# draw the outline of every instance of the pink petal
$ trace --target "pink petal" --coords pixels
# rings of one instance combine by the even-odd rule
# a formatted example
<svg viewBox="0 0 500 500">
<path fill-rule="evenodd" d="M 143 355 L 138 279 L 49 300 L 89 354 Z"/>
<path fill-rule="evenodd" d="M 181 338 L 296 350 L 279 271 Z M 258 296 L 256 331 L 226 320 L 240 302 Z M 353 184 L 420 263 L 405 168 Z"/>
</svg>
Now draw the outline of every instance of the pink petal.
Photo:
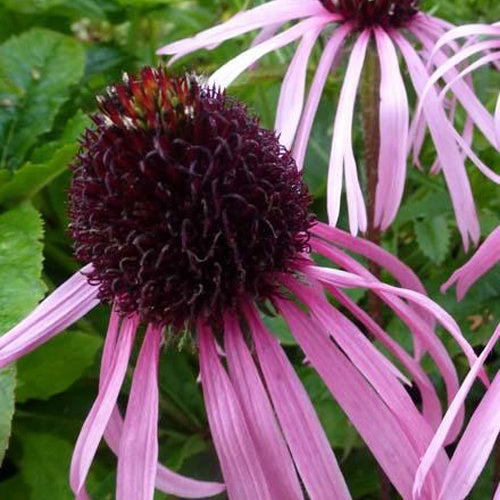
<svg viewBox="0 0 500 500">
<path fill-rule="evenodd" d="M 279 421 L 296 465 L 305 487 L 311 498 L 325 499 L 330 498 L 335 499 L 350 498 L 348 490 L 331 448 L 308 396 L 277 340 L 266 330 L 253 306 L 248 306 L 245 314 L 255 345 L 261 369 Z"/>
<path fill-rule="evenodd" d="M 480 231 L 469 182 L 465 171 L 465 167 L 455 142 L 451 126 L 434 90 L 431 88 L 424 103 L 424 113 L 437 150 L 438 155 L 451 196 L 457 220 L 465 248 L 468 248 L 468 235 L 475 242 L 479 240 Z M 413 84 L 418 95 L 421 96 L 429 76 L 422 61 L 409 42 L 397 32 L 392 32 L 392 36 L 399 47 L 406 62 Z"/>
<path fill-rule="evenodd" d="M 306 271 L 313 277 L 321 281 L 325 281 L 334 285 L 347 288 L 356 287 L 365 287 L 369 289 L 385 292 L 392 295 L 406 299 L 419 305 L 435 316 L 435 317 L 448 331 L 461 348 L 468 359 L 471 366 L 475 363 L 477 357 L 470 345 L 462 334 L 458 325 L 454 319 L 443 309 L 429 298 L 414 291 L 396 287 L 382 283 L 373 281 L 369 281 L 354 274 L 349 272 L 315 266 L 309 266 Z M 482 379 L 487 384 L 487 377 L 483 376 Z"/>
<path fill-rule="evenodd" d="M 229 371 L 233 386 L 240 402 L 261 462 L 264 472 L 267 476 L 272 498 L 304 499 L 291 457 L 278 425 L 265 388 L 242 335 L 237 319 L 232 316 L 226 316 L 225 321 L 224 333 Z"/>
<path fill-rule="evenodd" d="M 468 114 L 491 144 L 496 145 L 493 118 L 481 103 L 473 91 L 468 85 L 461 81 L 458 81 L 453 85 L 452 90 Z M 431 53 L 435 46 L 436 39 L 425 34 L 424 31 L 410 27 L 410 31 L 420 40 L 427 51 Z M 446 64 L 448 57 L 441 49 L 434 53 L 435 65 L 441 65 Z M 457 74 L 457 70 L 452 68 L 444 76 L 444 80 L 449 81 Z"/>
<path fill-rule="evenodd" d="M 204 498 L 219 494 L 225 490 L 224 484 L 211 482 L 200 481 L 185 477 L 170 470 L 160 464 L 156 464 L 156 488 L 166 493 L 184 498 Z M 109 325 L 101 361 L 101 370 L 99 384 L 101 388 L 108 374 L 116 345 L 116 341 L 119 329 L 120 317 L 118 313 L 114 308 L 112 312 Z M 119 455 L 119 449 L 121 437 L 123 430 L 123 421 L 118 407 L 115 405 L 104 434 L 104 439 L 115 455 Z"/>
<path fill-rule="evenodd" d="M 299 126 L 293 149 L 293 155 L 299 168 L 302 169 L 306 153 L 307 147 L 315 116 L 326 81 L 334 63 L 334 61 L 344 43 L 346 36 L 351 32 L 352 28 L 349 24 L 344 24 L 336 29 L 326 44 L 316 70 L 314 78 L 310 88 L 308 97 Z"/>
<path fill-rule="evenodd" d="M 474 414 L 483 423 L 479 429 L 473 425 L 474 416 L 459 443 L 449 467 L 442 489 L 447 498 L 453 499 L 464 498 L 472 486 L 483 467 L 500 430 L 500 418 L 496 418 L 500 413 L 500 377 L 497 376 L 497 388 L 492 384 L 485 397 Z M 437 453 L 442 447 L 453 423 L 485 361 L 500 336 L 500 326 L 499 326 L 476 362 L 472 367 L 445 415 L 431 443 L 422 459 L 415 478 L 414 493 L 417 497 L 425 483 L 428 471 L 433 464 Z M 495 408 L 495 403 L 491 400 L 491 408 L 489 402 L 496 390 L 498 397 L 496 404 L 497 413 L 490 412 Z M 470 487 L 463 495 L 457 493 L 457 486 L 462 490 L 467 483 Z M 478 440 L 471 442 L 471 434 Z M 450 489 L 456 493 L 450 496 Z M 487 420 L 490 414 L 491 421 Z M 469 461 L 470 457 L 476 460 Z M 496 427 L 496 433 L 492 432 Z M 492 422 L 496 420 L 496 425 Z M 453 484 L 449 484 L 451 479 Z"/>
<path fill-rule="evenodd" d="M 354 315 L 359 322 L 364 325 L 367 330 L 402 363 L 411 375 L 415 382 L 419 390 L 422 400 L 422 411 L 424 416 L 433 428 L 437 428 L 442 419 L 441 403 L 434 387 L 426 372 L 421 367 L 418 362 L 414 359 L 396 342 L 360 307 L 344 293 L 332 286 L 327 286 L 328 290 L 337 301 Z"/>
<path fill-rule="evenodd" d="M 99 303 L 97 298 L 98 288 L 89 284 L 83 273 L 88 272 L 93 268 L 89 265 L 85 267 L 74 275 L 38 305 L 36 309 L 27 317 L 2 336 L 0 338 L 0 368 L 5 366 L 22 356 L 30 352 L 41 344 L 47 341 L 78 320 Z"/>
<path fill-rule="evenodd" d="M 290 150 L 301 117 L 304 99 L 307 67 L 311 52 L 319 35 L 323 28 L 323 25 L 319 25 L 310 31 L 306 32 L 298 46 L 284 78 L 282 85 L 276 113 L 275 130 L 280 136 L 280 143 Z"/>
<path fill-rule="evenodd" d="M 219 360 L 215 346 L 213 334 L 208 327 L 200 325 L 198 329 L 200 346 L 200 367 L 203 390 L 208 418 L 213 439 L 221 466 L 229 497 L 243 500 L 272 499 L 255 445 L 250 433 L 245 417 L 231 383 Z"/>
<path fill-rule="evenodd" d="M 432 429 L 418 411 L 409 395 L 396 378 L 395 368 L 390 363 L 355 326 L 326 301 L 324 297 L 320 296 L 308 287 L 299 283 L 291 284 L 295 280 L 291 279 L 284 283 L 308 308 L 315 319 L 318 326 L 322 327 L 333 339 L 346 356 L 377 392 L 382 400 L 400 423 L 401 428 L 411 442 L 416 453 L 420 456 L 426 449 L 432 438 Z M 446 455 L 442 454 L 439 464 L 440 479 L 442 479 L 447 463 Z"/>
<path fill-rule="evenodd" d="M 222 24 L 200 32 L 194 37 L 174 42 L 163 47 L 157 51 L 157 55 L 168 54 L 172 55 L 176 54 L 185 55 L 201 48 L 217 45 L 224 41 L 238 36 L 252 30 L 261 28 L 278 23 L 284 23 L 298 18 L 325 14 L 325 10 L 319 2 L 305 2 L 301 0 L 288 0 L 284 2 L 280 0 L 275 0 L 241 13 Z M 333 21 L 336 16 L 331 16 Z"/>
<path fill-rule="evenodd" d="M 404 287 L 426 294 L 426 290 L 418 277 L 412 270 L 396 257 L 377 245 L 365 239 L 352 237 L 351 235 L 337 228 L 334 228 L 322 223 L 317 223 L 312 229 L 312 233 L 330 242 L 335 245 L 342 247 L 366 258 L 384 268 Z M 434 327 L 434 320 L 427 312 L 417 307 L 418 314 L 428 323 L 430 327 Z M 367 277 L 372 275 L 360 265 L 357 271 Z"/>
<path fill-rule="evenodd" d="M 75 447 L 71 464 L 70 483 L 73 491 L 76 495 L 82 488 L 99 444 L 116 403 L 127 369 L 133 342 L 138 324 L 138 317 L 124 319 L 116 347 L 107 376 L 100 389 L 97 397 L 82 428 Z"/>
<path fill-rule="evenodd" d="M 406 303 L 395 296 L 374 290 L 375 292 L 405 323 L 413 334 L 431 355 L 443 377 L 446 387 L 448 399 L 450 402 L 458 390 L 458 377 L 452 361 L 447 351 L 439 338 L 434 332 L 434 328 L 422 319 L 423 315 L 414 311 Z M 334 248 L 325 245 L 313 238 L 311 242 L 313 249 L 331 260 L 338 265 L 367 279 L 375 280 L 374 276 L 370 273 L 358 262 L 344 253 Z M 464 412 L 462 407 L 461 420 L 457 420 L 456 426 L 453 428 L 454 434 L 450 436 L 450 442 L 455 438 L 459 431 L 463 420 Z"/>
<path fill-rule="evenodd" d="M 158 367 L 162 329 L 154 326 L 148 326 L 134 373 L 120 443 L 118 458 L 117 487 L 117 500 L 126 500 L 132 498 L 136 500 L 150 500 L 154 497 L 156 470 L 158 455 L 158 406 L 159 402 L 158 381 Z"/>
<path fill-rule="evenodd" d="M 329 22 L 328 16 L 317 16 L 305 20 L 298 23 L 292 27 L 256 46 L 251 48 L 235 57 L 212 74 L 208 81 L 209 85 L 215 85 L 219 87 L 224 88 L 231 84 L 243 71 L 249 67 L 266 54 L 287 45 L 301 37 L 312 30 L 315 30 Z"/>
<path fill-rule="evenodd" d="M 385 230 L 394 219 L 402 199 L 406 176 L 406 162 L 409 124 L 409 105 L 403 80 L 399 68 L 398 58 L 393 44 L 390 38 L 384 30 L 377 27 L 374 31 L 378 52 L 381 72 L 380 95 L 380 150 L 378 166 L 378 182 L 376 191 L 375 214 L 375 224 Z"/>
<path fill-rule="evenodd" d="M 405 498 L 411 498 L 411 490 L 413 479 L 418 463 L 418 457 L 412 444 L 401 428 L 397 420 L 355 368 L 345 357 L 338 348 L 323 335 L 319 334 L 314 322 L 305 316 L 297 307 L 286 301 L 280 299 L 279 306 L 291 328 L 294 336 L 305 353 L 349 418 L 358 430 L 381 466 L 401 495 Z"/>
<path fill-rule="evenodd" d="M 441 288 L 443 293 L 453 284 L 457 283 L 457 299 L 461 301 L 469 289 L 476 281 L 493 267 L 500 259 L 500 226 L 498 226 L 488 237 L 469 261 L 455 272 Z"/>
<path fill-rule="evenodd" d="M 331 225 L 335 225 L 338 219 L 340 208 L 340 201 L 342 186 L 342 177 L 345 166 L 346 172 L 346 191 L 351 233 L 356 234 L 359 226 L 358 221 L 360 213 L 366 214 L 364 202 L 360 205 L 359 194 L 361 190 L 359 185 L 352 147 L 352 126 L 355 100 L 370 34 L 364 30 L 359 36 L 352 49 L 340 95 L 335 118 L 329 167 L 327 193 L 328 197 L 327 204 L 329 221 Z"/>
</svg>

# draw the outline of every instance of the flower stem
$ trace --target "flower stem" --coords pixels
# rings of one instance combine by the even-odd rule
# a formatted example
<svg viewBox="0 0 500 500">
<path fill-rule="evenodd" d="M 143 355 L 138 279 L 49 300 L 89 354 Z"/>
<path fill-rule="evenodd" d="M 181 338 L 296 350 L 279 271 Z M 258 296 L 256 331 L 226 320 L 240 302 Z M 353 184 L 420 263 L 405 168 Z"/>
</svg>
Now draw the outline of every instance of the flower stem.
<svg viewBox="0 0 500 500">
<path fill-rule="evenodd" d="M 364 159 L 367 197 L 368 225 L 366 237 L 370 241 L 378 245 L 380 241 L 381 233 L 374 223 L 376 189 L 378 180 L 378 162 L 380 143 L 379 115 L 380 87 L 380 70 L 376 50 L 371 41 L 368 48 L 364 65 L 360 90 L 364 139 Z M 382 320 L 382 305 L 379 299 L 373 292 L 369 292 L 368 299 L 368 308 L 370 316 L 381 326 Z M 378 466 L 378 473 L 380 485 L 380 500 L 391 500 L 392 487 L 388 478 L 382 469 Z M 380 276 L 380 267 L 373 263 L 369 263 L 369 269 L 378 279 Z"/>
</svg>

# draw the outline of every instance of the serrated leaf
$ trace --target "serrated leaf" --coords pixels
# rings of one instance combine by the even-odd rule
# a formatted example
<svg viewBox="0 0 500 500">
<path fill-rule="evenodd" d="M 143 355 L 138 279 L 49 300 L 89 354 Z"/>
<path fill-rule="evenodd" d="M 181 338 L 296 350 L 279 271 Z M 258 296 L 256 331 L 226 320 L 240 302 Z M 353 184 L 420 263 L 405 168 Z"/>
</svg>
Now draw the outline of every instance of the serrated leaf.
<svg viewBox="0 0 500 500">
<path fill-rule="evenodd" d="M 78 83 L 83 74 L 84 66 L 84 51 L 81 45 L 73 38 L 45 29 L 35 28 L 18 36 L 11 38 L 0 46 L 0 125 L 0 167 L 8 167 L 13 170 L 22 164 L 28 152 L 35 144 L 40 135 L 51 130 L 53 122 L 61 105 L 65 102 L 68 96 L 69 87 Z"/>
<path fill-rule="evenodd" d="M 37 303 L 43 295 L 45 289 L 40 279 L 42 267 L 42 246 L 40 242 L 42 235 L 42 224 L 38 212 L 27 204 L 0 215 L 0 332 L 4 332 L 25 316 Z M 10 367 L 0 373 L 0 463 L 8 444 L 14 407 L 15 369 Z"/>
<path fill-rule="evenodd" d="M 74 157 L 78 149 L 78 144 L 76 143 L 65 145 L 54 153 L 50 160 L 45 163 L 39 163 L 35 164 L 28 162 L 15 172 L 10 180 L 0 187 L 0 204 L 5 205 L 10 205 L 31 198 L 58 176 L 67 169 L 70 162 Z"/>
<path fill-rule="evenodd" d="M 63 335 L 58 336 L 49 343 L 40 347 L 36 350 L 20 360 L 17 365 L 18 371 L 18 386 L 16 392 L 16 401 L 23 402 L 31 398 L 45 399 L 64 391 L 83 375 L 87 369 L 93 365 L 97 353 L 102 345 L 102 339 L 94 335 L 80 332 L 68 332 Z"/>
<path fill-rule="evenodd" d="M 30 491 L 30 500 L 65 500 L 73 498 L 69 484 L 68 476 L 72 451 L 72 447 L 70 443 L 58 437 L 47 434 L 34 434 L 24 431 L 20 436 L 22 441 L 23 455 L 21 462 L 21 473 Z"/>
<path fill-rule="evenodd" d="M 418 244 L 423 254 L 437 264 L 441 264 L 447 256 L 450 249 L 450 238 L 451 236 L 446 217 L 442 216 L 439 216 L 415 222 L 415 232 Z"/>
</svg>

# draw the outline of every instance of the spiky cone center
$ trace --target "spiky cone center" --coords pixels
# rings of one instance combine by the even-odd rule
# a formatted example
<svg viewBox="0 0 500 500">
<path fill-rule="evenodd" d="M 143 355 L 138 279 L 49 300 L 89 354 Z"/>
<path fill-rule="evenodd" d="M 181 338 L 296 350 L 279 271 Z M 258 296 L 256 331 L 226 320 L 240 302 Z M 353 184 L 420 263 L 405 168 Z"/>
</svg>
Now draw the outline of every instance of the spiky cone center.
<svg viewBox="0 0 500 500">
<path fill-rule="evenodd" d="M 74 174 L 70 191 L 70 226 L 76 256 L 80 261 L 93 264 L 94 270 L 88 277 L 98 287 L 101 300 L 114 303 L 124 313 L 139 313 L 144 321 L 181 328 L 200 320 L 219 320 L 226 309 L 235 309 L 242 298 L 269 299 L 276 291 L 276 275 L 296 270 L 300 255 L 306 248 L 313 219 L 309 211 L 310 196 L 292 157 L 280 144 L 275 134 L 261 127 L 257 119 L 248 115 L 245 106 L 216 89 L 207 87 L 191 76 L 171 76 L 163 69 L 144 68 L 138 78 L 126 76 L 123 83 L 112 86 L 104 97 L 98 98 L 99 112 L 94 116 L 95 128 L 86 131 L 80 151 L 73 165 Z"/>
<path fill-rule="evenodd" d="M 363 29 L 375 26 L 380 26 L 384 28 L 397 28 L 404 27 L 419 12 L 419 0 L 320 0 L 324 7 L 331 12 L 341 14 L 346 22 L 351 22 L 359 29 Z"/>
</svg>

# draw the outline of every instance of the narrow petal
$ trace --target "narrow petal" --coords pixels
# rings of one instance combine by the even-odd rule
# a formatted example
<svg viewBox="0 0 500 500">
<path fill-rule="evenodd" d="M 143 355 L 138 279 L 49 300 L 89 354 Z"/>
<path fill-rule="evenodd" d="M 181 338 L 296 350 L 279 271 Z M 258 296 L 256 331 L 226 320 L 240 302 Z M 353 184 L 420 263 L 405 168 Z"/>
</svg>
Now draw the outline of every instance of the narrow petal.
<svg viewBox="0 0 500 500">
<path fill-rule="evenodd" d="M 351 32 L 352 28 L 349 24 L 343 24 L 335 30 L 326 44 L 316 70 L 314 78 L 310 88 L 308 98 L 300 122 L 293 148 L 293 155 L 299 168 L 302 170 L 308 143 L 314 120 L 323 90 L 328 76 L 334 64 L 335 59 L 343 45 L 347 35 Z"/>
<path fill-rule="evenodd" d="M 481 103 L 476 95 L 469 85 L 459 80 L 453 85 L 452 90 L 466 111 L 484 135 L 493 146 L 496 143 L 493 119 L 491 115 Z M 423 45 L 426 50 L 431 54 L 435 46 L 435 41 L 434 37 L 429 36 L 423 31 L 410 26 L 410 30 Z M 434 65 L 444 65 L 449 58 L 445 52 L 439 50 L 435 52 L 433 57 Z M 452 67 L 443 77 L 447 82 L 456 76 L 458 71 Z"/>
<path fill-rule="evenodd" d="M 435 388 L 429 377 L 416 360 L 412 357 L 377 324 L 368 313 L 367 313 L 343 292 L 332 286 L 327 286 L 328 290 L 337 301 L 354 315 L 376 339 L 396 357 L 408 371 L 418 387 L 422 400 L 422 411 L 423 415 L 433 428 L 437 428 L 442 418 L 441 404 Z"/>
<path fill-rule="evenodd" d="M 185 39 L 166 45 L 157 51 L 158 55 L 167 54 L 171 55 L 180 54 L 185 55 L 199 49 L 217 45 L 224 41 L 256 29 L 262 28 L 277 23 L 285 23 L 292 20 L 304 17 L 325 14 L 325 10 L 319 2 L 305 2 L 301 0 L 290 0 L 286 2 L 275 0 L 241 13 L 224 23 L 200 32 L 194 37 Z"/>
<path fill-rule="evenodd" d="M 258 45 L 251 48 L 235 57 L 212 74 L 208 82 L 209 84 L 224 88 L 231 84 L 243 71 L 249 67 L 266 54 L 287 45 L 303 36 L 308 32 L 324 25 L 330 21 L 326 16 L 317 17 L 309 18 L 301 22 Z"/>
<path fill-rule="evenodd" d="M 455 320 L 443 309 L 429 298 L 414 291 L 396 287 L 379 282 L 365 280 L 357 275 L 349 272 L 315 266 L 311 266 L 306 269 L 315 278 L 344 288 L 359 287 L 365 287 L 372 290 L 376 290 L 408 300 L 417 304 L 422 307 L 435 316 L 435 317 L 451 335 L 461 348 L 468 359 L 471 366 L 475 363 L 477 357 L 472 348 L 461 332 L 459 327 Z M 487 384 L 487 377 L 482 376 L 483 381 Z"/>
<path fill-rule="evenodd" d="M 160 464 L 156 464 L 156 477 L 155 484 L 157 489 L 169 494 L 184 498 L 203 498 L 217 495 L 225 490 L 225 485 L 220 483 L 200 481 L 183 476 L 172 471 Z M 120 317 L 117 311 L 113 308 L 106 337 L 103 353 L 101 360 L 101 368 L 99 384 L 101 389 L 110 369 L 113 356 L 116 346 L 116 341 L 119 330 Z M 115 455 L 119 454 L 120 441 L 123 430 L 123 420 L 117 406 L 115 405 L 104 434 L 104 438 L 106 442 Z"/>
<path fill-rule="evenodd" d="M 78 320 L 99 303 L 97 298 L 98 288 L 89 284 L 83 273 L 90 271 L 92 266 L 87 266 L 74 275 L 38 305 L 36 309 L 26 318 L 6 333 L 0 337 L 0 369 L 31 351 L 41 344 L 47 341 Z"/>
<path fill-rule="evenodd" d="M 431 88 L 425 101 L 423 110 L 440 160 L 453 204 L 457 221 L 462 237 L 464 248 L 468 248 L 469 235 L 473 242 L 477 243 L 480 235 L 479 226 L 470 186 L 466 173 L 464 164 L 454 138 L 452 128 L 440 103 L 435 91 Z M 393 32 L 392 36 L 399 47 L 406 62 L 414 88 L 420 97 L 424 89 L 429 76 L 425 67 L 419 56 L 409 42 L 397 32 Z"/>
<path fill-rule="evenodd" d="M 404 83 L 400 72 L 397 54 L 391 39 L 383 29 L 377 28 L 375 32 L 375 37 L 379 58 L 381 74 L 380 91 L 380 149 L 378 167 L 378 182 L 376 191 L 375 210 L 375 224 L 385 230 L 393 221 L 401 202 L 406 178 L 406 163 L 409 123 L 409 107 Z"/>
<path fill-rule="evenodd" d="M 329 304 L 324 296 L 319 296 L 311 288 L 299 283 L 292 278 L 286 281 L 285 285 L 307 306 L 316 322 L 316 338 L 321 329 L 333 339 L 346 356 L 377 392 L 381 399 L 391 411 L 400 424 L 401 428 L 411 442 L 416 453 L 419 457 L 426 449 L 431 440 L 433 433 L 429 425 L 418 411 L 407 392 L 400 383 L 395 368 L 352 323 L 333 307 Z M 438 483 L 443 478 L 447 463 L 446 457 L 443 452 L 439 462 L 439 474 Z"/>
<path fill-rule="evenodd" d="M 396 257 L 377 245 L 365 239 L 352 237 L 351 235 L 337 228 L 334 228 L 322 223 L 317 223 L 312 229 L 312 233 L 330 242 L 335 245 L 342 247 L 366 258 L 388 271 L 403 287 L 411 289 L 426 295 L 426 290 L 418 277 L 412 270 Z M 417 308 L 420 316 L 433 328 L 435 322 L 432 317 L 424 310 Z M 359 272 L 368 277 L 371 274 L 361 266 L 358 266 Z"/>
<path fill-rule="evenodd" d="M 478 417 L 486 427 L 483 427 L 482 431 L 474 427 L 472 419 L 453 456 L 450 467 L 456 467 L 455 474 L 450 477 L 450 468 L 448 470 L 442 491 L 445 492 L 446 498 L 455 499 L 464 498 L 468 492 L 467 490 L 463 496 L 460 494 L 450 495 L 445 486 L 447 481 L 451 478 L 463 488 L 464 483 L 469 484 L 471 488 L 484 465 L 494 443 L 497 435 L 500 430 L 500 418 L 495 418 L 491 412 L 492 422 L 488 422 L 487 414 L 481 415 L 480 408 L 485 404 L 487 411 L 491 409 L 485 397 L 476 411 Z M 485 348 L 472 367 L 445 415 L 428 448 L 422 459 L 415 478 L 414 494 L 419 495 L 426 480 L 427 474 L 435 459 L 438 452 L 442 447 L 459 410 L 462 406 L 475 380 L 483 366 L 485 360 L 495 345 L 500 335 L 500 327 L 499 325 Z M 499 379 L 497 383 L 498 387 L 494 388 L 494 382 L 488 391 L 489 395 L 488 401 L 497 390 L 499 399 L 496 404 L 497 410 L 497 417 L 500 413 L 500 377 L 496 377 Z M 470 467 L 460 468 L 460 460 L 464 464 L 468 459 L 462 456 L 464 452 L 475 460 L 470 462 Z M 481 437 L 480 442 L 470 442 L 471 432 L 477 438 Z M 496 434 L 492 432 L 496 426 L 490 427 L 494 419 L 497 423 Z M 472 453 L 471 446 L 481 457 Z M 448 488 L 452 488 L 456 492 L 456 487 L 448 484 Z M 486 445 L 482 452 L 480 444 Z M 491 439 L 491 447 L 486 446 Z M 478 471 L 475 475 L 473 471 Z M 468 446 L 464 447 L 465 442 Z"/>
<path fill-rule="evenodd" d="M 302 113 L 305 91 L 307 66 L 311 52 L 324 25 L 320 25 L 313 29 L 305 33 L 295 52 L 293 59 L 289 65 L 284 79 L 282 84 L 276 112 L 275 131 L 280 134 L 280 141 L 287 149 L 291 148 L 293 141 Z"/>
<path fill-rule="evenodd" d="M 242 407 L 264 471 L 267 477 L 272 498 L 301 499 L 303 496 L 294 465 L 279 427 L 267 394 L 251 355 L 245 342 L 237 318 L 228 315 L 225 319 L 225 344 L 230 375 L 234 388 Z"/>
<path fill-rule="evenodd" d="M 442 286 L 441 290 L 443 293 L 453 284 L 457 283 L 457 299 L 461 301 L 469 289 L 478 279 L 488 272 L 491 268 L 497 264 L 500 259 L 500 226 L 498 226 L 487 238 L 470 260 L 460 268 L 456 270 L 446 283 Z"/>
<path fill-rule="evenodd" d="M 352 126 L 355 100 L 368 43 L 370 37 L 369 32 L 365 31 L 359 35 L 352 49 L 338 102 L 334 125 L 331 154 L 329 167 L 327 193 L 328 197 L 327 204 L 329 221 L 331 225 L 335 225 L 338 219 L 340 208 L 340 201 L 342 186 L 342 176 L 344 171 L 344 164 L 347 154 L 350 161 L 345 166 L 349 169 L 346 175 L 346 191 L 350 222 L 350 229 L 353 234 L 357 234 L 358 228 L 357 218 L 359 200 L 356 194 L 360 188 L 355 164 L 352 160 L 353 156 L 352 147 Z M 364 205 L 360 208 L 366 211 Z"/>
<path fill-rule="evenodd" d="M 333 395 L 357 429 L 383 469 L 400 494 L 405 498 L 411 498 L 411 490 L 418 463 L 418 457 L 412 444 L 401 428 L 397 420 L 359 373 L 335 345 L 325 336 L 320 334 L 314 322 L 308 318 L 295 306 L 288 302 L 281 300 L 279 306 L 291 327 L 294 336 L 312 364 L 318 372 Z"/>
<path fill-rule="evenodd" d="M 422 315 L 396 296 L 375 290 L 373 291 L 402 319 L 414 336 L 419 339 L 419 343 L 427 350 L 435 362 L 445 382 L 448 399 L 450 403 L 459 388 L 458 379 L 455 367 L 445 347 L 434 331 L 434 327 L 424 320 Z M 374 276 L 370 273 L 356 260 L 335 248 L 320 243 L 316 239 L 312 239 L 311 244 L 314 250 L 325 256 L 338 265 L 367 279 L 375 280 Z M 464 410 L 462 407 L 461 419 L 457 421 L 450 438 L 450 442 L 455 439 L 460 430 L 464 415 Z"/>
<path fill-rule="evenodd" d="M 158 455 L 158 407 L 159 401 L 158 378 L 158 368 L 162 331 L 160 327 L 148 326 L 133 377 L 120 444 L 118 458 L 117 487 L 117 500 L 126 500 L 132 498 L 136 500 L 150 500 L 154 497 L 156 470 Z"/>
<path fill-rule="evenodd" d="M 246 317 L 256 349 L 261 369 L 279 421 L 296 465 L 305 487 L 311 498 L 318 499 L 341 499 L 350 498 L 348 490 L 331 448 L 313 407 L 306 392 L 278 342 L 264 327 L 255 309 L 251 306 L 246 309 Z"/>
<path fill-rule="evenodd" d="M 82 488 L 101 439 L 116 403 L 126 372 L 134 338 L 138 323 L 138 318 L 124 318 L 117 344 L 113 356 L 108 374 L 83 426 L 75 446 L 71 465 L 70 482 L 73 491 L 76 495 Z"/>
<path fill-rule="evenodd" d="M 229 497 L 243 500 L 272 499 L 267 483 L 255 446 L 242 410 L 230 381 L 220 362 L 215 346 L 213 334 L 208 327 L 199 326 L 198 330 L 200 341 L 200 370 L 206 409 L 214 443 L 219 458 Z"/>
</svg>

